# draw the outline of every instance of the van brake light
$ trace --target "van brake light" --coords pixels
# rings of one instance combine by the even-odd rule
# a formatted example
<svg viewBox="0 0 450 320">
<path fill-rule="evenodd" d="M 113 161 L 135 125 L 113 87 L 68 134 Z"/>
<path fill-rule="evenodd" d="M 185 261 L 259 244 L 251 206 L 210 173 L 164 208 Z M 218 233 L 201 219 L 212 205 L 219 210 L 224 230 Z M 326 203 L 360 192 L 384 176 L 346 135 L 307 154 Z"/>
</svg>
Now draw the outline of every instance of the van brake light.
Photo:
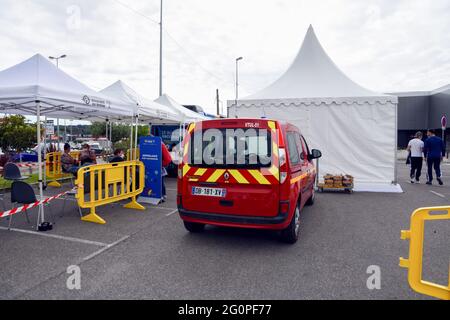
<svg viewBox="0 0 450 320">
<path fill-rule="evenodd" d="M 285 148 L 279 148 L 279 165 L 280 183 L 282 184 L 286 181 L 287 177 L 287 168 L 286 153 Z"/>
<path fill-rule="evenodd" d="M 286 165 L 286 153 L 284 148 L 279 148 L 279 163 L 280 169 L 284 166 Z"/>
</svg>

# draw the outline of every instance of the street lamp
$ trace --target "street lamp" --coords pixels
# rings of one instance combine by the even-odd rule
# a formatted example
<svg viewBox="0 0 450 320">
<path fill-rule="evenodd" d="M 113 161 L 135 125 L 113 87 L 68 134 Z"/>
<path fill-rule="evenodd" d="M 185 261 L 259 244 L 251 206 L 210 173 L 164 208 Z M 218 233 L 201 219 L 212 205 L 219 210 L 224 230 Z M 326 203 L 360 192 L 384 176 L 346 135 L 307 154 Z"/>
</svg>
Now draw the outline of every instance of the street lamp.
<svg viewBox="0 0 450 320">
<path fill-rule="evenodd" d="M 235 103 L 235 109 L 237 106 L 237 101 L 239 97 L 238 92 L 239 81 L 238 72 L 238 62 L 244 58 L 242 57 L 238 57 L 240 58 L 236 58 L 236 71 L 235 88 L 236 92 Z M 227 108 L 227 117 L 229 117 L 229 108 Z"/>
<path fill-rule="evenodd" d="M 59 70 L 59 60 L 68 57 L 65 54 L 58 57 L 49 56 L 49 59 L 52 60 L 56 60 L 56 65 Z M 59 117 L 57 120 L 57 126 L 58 144 L 58 152 L 60 149 L 59 140 L 60 136 L 59 125 Z M 65 128 L 64 141 L 66 138 L 66 125 Z"/>
<path fill-rule="evenodd" d="M 58 69 L 59 67 L 59 59 L 62 59 L 67 57 L 67 55 L 63 54 L 65 55 L 62 55 L 58 57 L 49 56 L 49 59 L 54 60 L 56 60 L 56 64 Z"/>
<path fill-rule="evenodd" d="M 236 103 L 237 105 L 238 95 L 239 78 L 238 75 L 238 62 L 244 58 L 242 57 L 240 57 L 236 59 Z"/>
</svg>

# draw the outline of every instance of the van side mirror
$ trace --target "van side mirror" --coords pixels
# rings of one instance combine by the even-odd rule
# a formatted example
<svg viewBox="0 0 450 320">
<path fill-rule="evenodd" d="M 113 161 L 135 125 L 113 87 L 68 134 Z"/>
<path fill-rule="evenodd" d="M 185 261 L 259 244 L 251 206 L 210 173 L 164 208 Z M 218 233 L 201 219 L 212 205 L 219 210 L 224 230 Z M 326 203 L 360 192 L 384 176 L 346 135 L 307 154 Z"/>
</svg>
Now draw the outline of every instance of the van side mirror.
<svg viewBox="0 0 450 320">
<path fill-rule="evenodd" d="M 309 155 L 310 160 L 317 159 L 322 157 L 322 154 L 320 150 L 314 149 L 311 152 L 310 157 Z"/>
</svg>

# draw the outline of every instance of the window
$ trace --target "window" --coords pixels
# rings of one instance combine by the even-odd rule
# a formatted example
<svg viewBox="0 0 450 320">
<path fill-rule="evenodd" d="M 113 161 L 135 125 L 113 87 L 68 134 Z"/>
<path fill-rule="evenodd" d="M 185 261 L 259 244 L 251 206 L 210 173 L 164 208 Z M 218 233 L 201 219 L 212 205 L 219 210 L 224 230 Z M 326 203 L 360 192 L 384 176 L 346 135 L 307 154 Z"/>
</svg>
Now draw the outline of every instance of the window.
<svg viewBox="0 0 450 320">
<path fill-rule="evenodd" d="M 310 150 L 308 145 L 304 137 L 302 136 L 301 135 L 301 139 L 303 146 L 304 150 L 306 150 L 308 156 L 310 154 Z"/>
<path fill-rule="evenodd" d="M 296 133 L 294 132 L 287 132 L 288 150 L 289 154 L 289 158 L 292 165 L 298 165 L 300 162 L 300 157 L 298 151 L 296 140 L 297 140 Z"/>
<path fill-rule="evenodd" d="M 268 130 L 242 129 L 208 129 L 203 131 L 201 135 L 195 133 L 191 135 L 192 142 L 190 145 L 190 158 L 188 163 L 191 165 L 197 165 L 205 167 L 228 168 L 253 167 L 251 168 L 270 167 L 272 158 L 271 134 Z"/>
</svg>

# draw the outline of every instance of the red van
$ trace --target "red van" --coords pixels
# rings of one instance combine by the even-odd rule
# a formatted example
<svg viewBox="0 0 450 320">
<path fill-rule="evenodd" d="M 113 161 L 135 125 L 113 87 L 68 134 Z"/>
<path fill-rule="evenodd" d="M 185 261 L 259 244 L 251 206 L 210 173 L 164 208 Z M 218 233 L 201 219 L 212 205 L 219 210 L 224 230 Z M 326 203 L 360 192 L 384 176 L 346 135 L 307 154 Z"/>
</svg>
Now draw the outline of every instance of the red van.
<svg viewBox="0 0 450 320">
<path fill-rule="evenodd" d="M 297 127 L 289 123 L 265 119 L 217 119 L 190 124 L 183 142 L 183 156 L 178 168 L 177 197 L 178 210 L 187 230 L 191 232 L 201 232 L 207 224 L 220 226 L 277 230 L 281 232 L 281 240 L 292 244 L 297 241 L 299 233 L 300 213 L 304 206 L 314 204 L 314 185 L 316 177 L 316 170 L 312 160 L 321 157 L 320 150 L 309 150 L 308 144 Z"/>
</svg>

